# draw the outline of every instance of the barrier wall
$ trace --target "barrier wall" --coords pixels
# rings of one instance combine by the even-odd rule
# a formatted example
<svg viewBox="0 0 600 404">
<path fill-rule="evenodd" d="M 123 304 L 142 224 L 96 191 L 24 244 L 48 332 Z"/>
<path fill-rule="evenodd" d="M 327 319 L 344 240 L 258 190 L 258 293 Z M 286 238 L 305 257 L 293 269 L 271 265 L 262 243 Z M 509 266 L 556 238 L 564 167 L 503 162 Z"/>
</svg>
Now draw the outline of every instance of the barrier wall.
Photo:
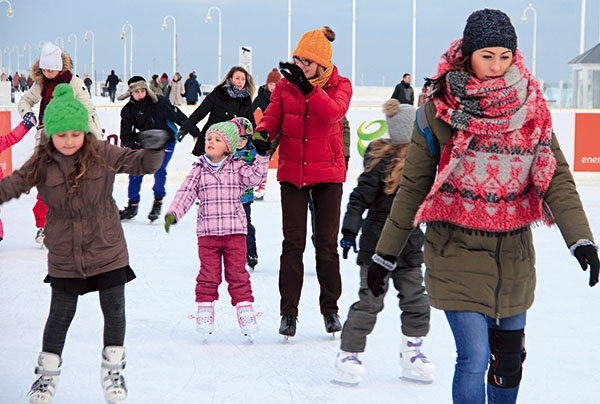
<svg viewBox="0 0 600 404">
<path fill-rule="evenodd" d="M 600 125 L 600 111 L 552 110 L 552 115 L 554 128 L 565 156 L 574 171 L 583 172 L 600 172 L 600 144 L 598 132 Z M 348 112 L 347 116 L 349 120 L 352 133 L 351 156 L 348 169 L 362 171 L 362 153 L 370 141 L 382 136 L 386 136 L 385 119 L 380 107 L 353 107 Z M 120 122 L 120 107 L 97 107 L 97 109 L 107 140 L 114 144 L 120 144 L 119 138 Z M 170 172 L 174 173 L 180 171 L 186 174 L 195 158 L 191 153 L 193 146 L 193 139 L 188 135 L 182 142 L 176 146 L 175 154 L 169 165 Z M 31 154 L 34 146 L 33 129 L 24 139 L 12 148 L 12 162 L 15 167 L 19 167 Z M 0 112 L 0 135 L 10 131 L 10 126 L 1 126 L 2 122 L 6 122 L 6 112 Z M 13 124 L 19 122 L 20 118 L 14 109 L 10 111 Z M 185 106 L 181 108 L 186 115 L 193 113 L 194 107 Z M 10 158 L 5 158 L 5 164 L 10 164 Z M 202 127 L 204 120 L 198 125 Z"/>
</svg>

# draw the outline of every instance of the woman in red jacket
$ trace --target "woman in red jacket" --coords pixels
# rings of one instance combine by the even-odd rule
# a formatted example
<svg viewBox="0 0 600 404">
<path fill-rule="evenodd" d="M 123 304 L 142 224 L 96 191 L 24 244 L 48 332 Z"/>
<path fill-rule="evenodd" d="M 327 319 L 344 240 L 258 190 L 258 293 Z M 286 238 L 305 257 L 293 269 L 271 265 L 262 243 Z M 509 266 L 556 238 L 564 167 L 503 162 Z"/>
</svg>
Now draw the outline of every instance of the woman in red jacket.
<svg viewBox="0 0 600 404">
<path fill-rule="evenodd" d="M 315 226 L 314 239 L 316 255 L 316 271 L 320 286 L 319 302 L 327 333 L 341 331 L 337 302 L 341 294 L 341 281 L 336 238 L 339 228 L 342 187 L 346 173 L 342 120 L 348 110 L 352 92 L 351 81 L 339 75 L 336 66 L 331 62 L 332 50 L 330 42 L 335 39 L 335 34 L 328 26 L 304 33 L 293 53 L 293 63 L 280 63 L 280 70 L 285 78 L 278 82 L 271 96 L 271 102 L 266 110 L 253 138 L 255 142 L 271 143 L 280 133 L 278 177 L 281 189 L 283 237 L 279 277 L 281 326 L 278 332 L 286 337 L 295 336 L 299 302 L 303 280 L 303 254 L 306 242 L 307 207 L 311 195 L 314 202 L 315 212 Z"/>
</svg>

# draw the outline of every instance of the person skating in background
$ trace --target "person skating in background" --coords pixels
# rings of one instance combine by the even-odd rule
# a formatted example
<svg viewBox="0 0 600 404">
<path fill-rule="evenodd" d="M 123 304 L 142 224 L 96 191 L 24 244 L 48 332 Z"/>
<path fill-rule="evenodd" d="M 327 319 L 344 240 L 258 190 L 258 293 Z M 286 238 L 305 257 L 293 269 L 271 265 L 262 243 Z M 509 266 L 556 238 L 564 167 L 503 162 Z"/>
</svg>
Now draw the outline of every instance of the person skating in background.
<svg viewBox="0 0 600 404">
<path fill-rule="evenodd" d="M 152 92 L 157 96 L 164 96 L 163 89 L 163 84 L 160 80 L 158 75 L 154 74 L 151 79 L 149 87 Z"/>
<path fill-rule="evenodd" d="M 37 125 L 37 121 L 33 112 L 27 112 L 23 118 L 22 122 L 11 131 L 8 133 L 0 136 L 0 153 L 18 143 L 29 131 L 33 127 Z M 2 220 L 0 218 L 0 241 L 4 240 L 4 233 Z M 0 165 L 0 180 L 2 180 L 4 176 L 3 168 Z"/>
<path fill-rule="evenodd" d="M 219 297 L 218 288 L 222 280 L 222 261 L 232 305 L 236 307 L 237 318 L 242 333 L 252 339 L 258 328 L 252 302 L 254 302 L 249 274 L 245 267 L 246 263 L 246 242 L 247 222 L 240 198 L 248 188 L 253 187 L 260 183 L 266 174 L 268 166 L 267 148 L 256 147 L 258 154 L 253 164 L 249 165 L 241 159 L 234 158 L 240 136 L 246 132 L 236 120 L 213 124 L 206 132 L 205 151 L 194 163 L 190 172 L 179 188 L 165 216 L 165 229 L 168 234 L 171 225 L 180 221 L 196 200 L 200 201 L 197 216 L 198 253 L 200 261 L 200 269 L 197 277 L 195 290 L 197 306 L 196 322 L 198 331 L 204 334 L 204 338 L 214 330 L 214 303 Z"/>
<path fill-rule="evenodd" d="M 253 270 L 258 263 L 258 255 L 256 241 L 256 230 L 251 221 L 251 205 L 254 200 L 254 188 L 249 188 L 244 193 L 241 198 L 242 205 L 244 209 L 247 221 L 246 248 L 247 265 Z M 254 129 L 250 121 L 245 118 L 242 117 L 234 119 L 242 126 L 243 131 L 240 136 L 234 157 L 240 158 L 248 164 L 252 164 L 255 160 L 257 152 L 251 140 L 251 136 L 253 135 Z"/>
<path fill-rule="evenodd" d="M 367 285 L 376 296 L 383 293 L 382 282 L 395 267 L 395 260 L 412 233 L 422 222 L 427 224 L 424 243 L 425 283 L 431 306 L 444 311 L 456 344 L 457 358 L 452 385 L 453 403 L 516 403 L 525 359 L 525 328 L 527 311 L 533 304 L 536 281 L 535 256 L 531 226 L 557 223 L 566 244 L 583 269 L 590 268 L 589 286 L 597 284 L 600 264 L 596 245 L 572 175 L 552 127 L 551 116 L 538 82 L 525 66 L 522 53 L 517 49 L 517 36 L 509 17 L 500 10 L 483 9 L 473 12 L 467 19 L 462 38 L 452 42 L 440 59 L 436 75 L 426 83 L 428 100 L 419 110 L 400 185 L 368 271 Z"/>
<path fill-rule="evenodd" d="M 149 88 L 143 76 L 134 76 L 128 80 L 129 87 L 126 93 L 119 96 L 119 100 L 129 99 L 128 103 L 124 105 L 120 112 L 121 120 L 120 138 L 124 147 L 138 149 L 142 147 L 140 133 L 150 129 L 164 129 L 173 135 L 166 144 L 164 158 L 161 166 L 154 174 L 154 184 L 153 189 L 154 199 L 153 206 L 147 218 L 152 222 L 159 218 L 163 199 L 166 194 L 167 166 L 173 154 L 176 142 L 175 135 L 177 128 L 174 124 L 182 125 L 188 117 L 175 106 L 171 105 L 165 97 L 157 97 Z M 128 189 L 128 205 L 119 212 L 121 220 L 131 220 L 137 215 L 139 203 L 141 198 L 140 193 L 143 176 L 130 175 Z M 194 133 L 198 134 L 197 127 Z"/>
<path fill-rule="evenodd" d="M 196 137 L 193 133 L 195 144 L 192 154 L 199 156 L 204 152 L 204 146 L 205 134 L 208 128 L 214 123 L 227 121 L 236 117 L 246 117 L 254 126 L 254 120 L 251 108 L 252 99 L 255 89 L 253 78 L 242 66 L 233 66 L 228 72 L 225 77 L 202 102 L 190 116 L 180 129 L 177 136 L 179 142 L 202 120 L 208 115 L 207 121 L 200 133 L 200 136 Z"/>
<path fill-rule="evenodd" d="M 358 178 L 357 185 L 350 195 L 341 230 L 343 237 L 340 242 L 343 252 L 343 258 L 347 259 L 349 250 L 357 251 L 356 237 L 362 229 L 356 263 L 360 266 L 360 279 L 359 300 L 351 305 L 342 331 L 340 349 L 335 362 L 336 375 L 335 380 L 341 383 L 358 384 L 365 371 L 358 354 L 365 351 L 367 337 L 374 329 L 378 313 L 384 309 L 384 300 L 390 281 L 397 290 L 401 315 L 402 343 L 400 349 L 400 363 L 404 378 L 427 382 L 432 382 L 434 366 L 421 351 L 423 339 L 428 333 L 430 325 L 430 306 L 423 282 L 421 266 L 423 262 L 423 234 L 418 227 L 411 234 L 406 245 L 396 260 L 396 267 L 384 281 L 384 293 L 375 297 L 367 286 L 367 273 L 378 240 L 391 206 L 400 181 L 412 132 L 416 109 L 412 105 L 401 104 L 395 99 L 390 99 L 383 105 L 390 139 L 379 139 L 370 143 L 365 153 L 364 171 Z M 365 210 L 367 214 L 363 221 Z"/>
<path fill-rule="evenodd" d="M 45 138 L 42 132 L 44 124 L 44 117 L 45 109 L 52 97 L 53 92 L 56 86 L 61 83 L 68 83 L 73 89 L 76 98 L 85 105 L 88 111 L 88 124 L 91 133 L 99 139 L 103 138 L 100 121 L 90 95 L 83 81 L 71 72 L 72 67 L 71 58 L 57 46 L 51 43 L 45 43 L 42 48 L 40 58 L 31 66 L 30 73 L 34 83 L 18 102 L 18 112 L 22 118 L 28 113 L 33 111 L 33 106 L 39 103 L 38 124 L 38 130 L 35 135 L 36 145 Z M 36 229 L 35 241 L 42 246 L 44 245 L 47 207 L 38 194 L 36 198 L 36 203 L 33 208 Z"/>
<path fill-rule="evenodd" d="M 187 105 L 196 105 L 199 99 L 202 95 L 201 88 L 200 84 L 197 79 L 196 73 L 193 70 L 189 75 L 184 84 L 184 89 L 186 101 Z"/>
<path fill-rule="evenodd" d="M 407 104 L 414 105 L 414 91 L 410 84 L 411 82 L 411 77 L 409 73 L 405 73 L 401 82 L 395 86 L 393 93 L 390 98 L 398 100 L 402 104 Z"/>
<path fill-rule="evenodd" d="M 183 103 L 183 95 L 185 91 L 183 82 L 182 77 L 178 71 L 173 76 L 172 80 L 169 84 L 169 95 L 168 97 L 171 104 L 178 106 Z"/>
<path fill-rule="evenodd" d="M 255 147 L 269 146 L 279 136 L 279 163 L 277 175 L 281 190 L 283 240 L 279 271 L 280 313 L 282 317 L 279 332 L 286 337 L 295 336 L 298 310 L 304 274 L 303 256 L 306 244 L 308 203 L 311 196 L 314 202 L 316 271 L 320 286 L 319 307 L 323 318 L 326 332 L 333 333 L 341 330 L 337 304 L 342 288 L 337 244 L 343 183 L 346 178 L 346 169 L 343 139 L 343 119 L 348 110 L 353 89 L 349 80 L 339 75 L 337 68 L 331 61 L 332 53 L 331 41 L 335 39 L 335 34 L 328 26 L 304 33 L 293 53 L 293 63 L 279 63 L 284 78 L 278 82 L 271 96 L 271 102 L 256 129 L 253 139 Z"/>
<path fill-rule="evenodd" d="M 93 82 L 89 76 L 90 75 L 84 74 L 84 79 L 83 81 L 91 97 L 91 89 Z"/>
<path fill-rule="evenodd" d="M 105 82 L 105 88 L 106 86 L 109 94 L 110 100 L 114 104 L 115 100 L 118 82 L 119 83 L 121 81 L 112 69 L 110 74 L 107 78 Z"/>
<path fill-rule="evenodd" d="M 115 174 L 122 173 L 140 175 L 154 172 L 160 167 L 168 134 L 162 131 L 146 134 L 142 139 L 143 150 L 133 150 L 112 145 L 108 142 L 99 141 L 90 133 L 88 108 L 75 98 L 72 87 L 64 83 L 56 86 L 51 100 L 44 111 L 44 138 L 31 157 L 17 170 L 0 182 L 0 204 L 17 197 L 36 187 L 49 208 L 46 228 L 48 256 L 48 274 L 44 281 L 52 287 L 49 313 L 44 330 L 42 348 L 35 371 L 36 377 L 29 394 L 29 402 L 33 404 L 50 404 L 55 394 L 62 367 L 62 355 L 68 330 L 76 311 L 78 295 L 98 291 L 104 322 L 103 347 L 101 354 L 101 383 L 106 401 L 110 403 L 120 402 L 126 398 L 127 390 L 123 376 L 125 365 L 125 308 L 124 285 L 136 277 L 129 265 L 128 252 L 115 201 L 112 196 Z"/>
<path fill-rule="evenodd" d="M 259 123 L 270 102 L 271 95 L 277 83 L 282 77 L 277 69 L 273 68 L 271 72 L 267 75 L 266 83 L 258 88 L 258 93 L 251 106 L 255 122 L 257 125 Z M 266 188 L 267 178 L 254 190 L 254 196 L 255 200 L 262 200 L 266 192 Z M 276 144 L 270 153 L 272 155 L 276 146 Z"/>
</svg>

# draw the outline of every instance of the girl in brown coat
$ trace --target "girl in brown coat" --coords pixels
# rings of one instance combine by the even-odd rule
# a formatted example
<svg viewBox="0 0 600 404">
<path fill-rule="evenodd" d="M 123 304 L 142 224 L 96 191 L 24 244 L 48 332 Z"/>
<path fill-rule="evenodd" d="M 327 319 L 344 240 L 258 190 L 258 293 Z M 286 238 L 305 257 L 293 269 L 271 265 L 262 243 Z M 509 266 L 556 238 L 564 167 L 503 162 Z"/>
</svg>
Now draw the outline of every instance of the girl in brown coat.
<svg viewBox="0 0 600 404">
<path fill-rule="evenodd" d="M 45 280 L 52 288 L 50 310 L 44 331 L 42 348 L 35 371 L 37 378 L 30 391 L 30 403 L 50 403 L 54 395 L 62 364 L 61 356 L 67 332 L 76 310 L 78 295 L 98 290 L 104 321 L 104 348 L 102 352 L 102 384 L 107 402 L 119 402 L 126 397 L 127 391 L 122 374 L 125 356 L 123 345 L 125 332 L 124 284 L 135 278 L 128 261 L 128 254 L 116 204 L 112 196 L 115 174 L 124 172 L 136 175 L 152 173 L 160 167 L 164 153 L 162 149 L 169 136 L 164 132 L 153 132 L 143 138 L 143 150 L 121 148 L 98 140 L 89 132 L 88 109 L 74 97 L 72 87 L 67 84 L 58 84 L 45 111 L 45 137 L 32 156 L 21 168 L 0 182 L 0 204 L 15 198 L 35 187 L 48 205 L 47 223 L 48 275 Z"/>
<path fill-rule="evenodd" d="M 531 227 L 539 223 L 557 224 L 567 245 L 584 270 L 590 267 L 590 287 L 598 282 L 599 263 L 597 249 L 571 173 L 552 129 L 551 116 L 537 81 L 525 66 L 509 16 L 498 10 L 483 9 L 475 12 L 468 18 L 462 39 L 454 41 L 441 59 L 436 76 L 427 85 L 428 102 L 417 112 L 417 128 L 413 133 L 400 186 L 368 271 L 368 285 L 375 294 L 382 294 L 382 280 L 395 267 L 394 258 L 402 249 L 413 229 L 421 223 L 427 223 L 424 256 L 426 267 L 425 282 L 431 305 L 444 311 L 455 339 L 457 356 L 452 392 L 454 403 L 481 404 L 488 402 L 511 404 L 516 402 L 526 353 L 524 348 L 526 315 L 533 302 L 536 277 Z"/>
</svg>

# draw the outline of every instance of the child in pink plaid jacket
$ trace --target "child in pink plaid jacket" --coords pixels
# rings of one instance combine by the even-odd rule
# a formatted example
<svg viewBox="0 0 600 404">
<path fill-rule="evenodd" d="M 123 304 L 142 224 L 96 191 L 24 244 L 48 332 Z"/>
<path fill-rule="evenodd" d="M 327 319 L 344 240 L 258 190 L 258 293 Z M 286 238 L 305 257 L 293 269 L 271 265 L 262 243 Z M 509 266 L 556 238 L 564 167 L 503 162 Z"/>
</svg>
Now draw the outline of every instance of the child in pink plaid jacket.
<svg viewBox="0 0 600 404">
<path fill-rule="evenodd" d="M 242 333 L 252 338 L 258 328 L 253 307 L 253 298 L 249 274 L 245 267 L 246 261 L 246 246 L 245 235 L 247 231 L 246 217 L 240 199 L 245 190 L 259 185 L 266 176 L 269 158 L 265 151 L 256 156 L 254 163 L 250 165 L 240 159 L 234 158 L 233 153 L 236 149 L 240 136 L 245 134 L 240 124 L 234 121 L 227 121 L 212 125 L 206 132 L 205 153 L 195 161 L 190 172 L 180 187 L 165 216 L 165 230 L 168 232 L 171 225 L 179 221 L 198 199 L 200 203 L 198 210 L 197 221 L 198 252 L 200 260 L 200 269 L 196 281 L 196 301 L 198 305 L 198 311 L 196 316 L 197 330 L 206 336 L 214 331 L 214 303 L 218 298 L 218 288 L 222 280 L 222 261 L 232 305 L 236 307 L 237 317 Z"/>
</svg>

